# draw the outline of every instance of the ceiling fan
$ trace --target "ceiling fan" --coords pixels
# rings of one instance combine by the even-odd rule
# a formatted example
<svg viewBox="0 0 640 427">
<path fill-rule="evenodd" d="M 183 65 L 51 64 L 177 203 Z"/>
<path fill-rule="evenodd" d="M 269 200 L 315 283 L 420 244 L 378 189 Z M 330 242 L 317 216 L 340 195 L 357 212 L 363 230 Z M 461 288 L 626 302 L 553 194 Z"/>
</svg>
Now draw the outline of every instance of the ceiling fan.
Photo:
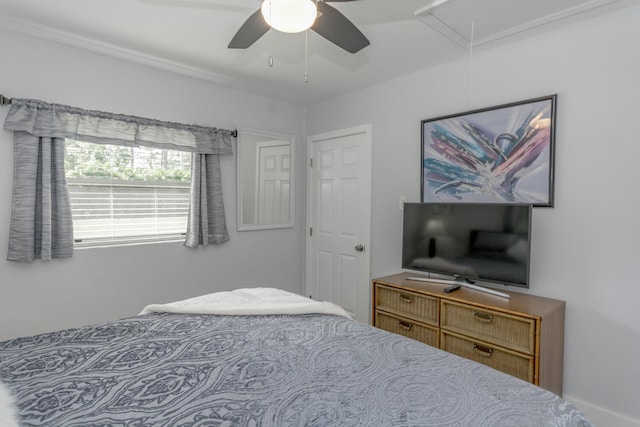
<svg viewBox="0 0 640 427">
<path fill-rule="evenodd" d="M 341 48 L 351 53 L 356 53 L 371 43 L 360 30 L 339 11 L 326 3 L 333 2 L 347 2 L 356 0 L 297 0 L 297 2 L 303 2 L 314 4 L 317 9 L 317 16 L 311 25 L 303 29 L 310 28 L 323 37 Z M 259 39 L 271 28 L 276 28 L 276 26 L 268 24 L 266 18 L 271 12 L 265 12 L 265 7 L 271 7 L 275 0 L 264 0 L 262 8 L 253 13 L 243 24 L 239 29 L 227 47 L 234 49 L 247 49 Z"/>
</svg>

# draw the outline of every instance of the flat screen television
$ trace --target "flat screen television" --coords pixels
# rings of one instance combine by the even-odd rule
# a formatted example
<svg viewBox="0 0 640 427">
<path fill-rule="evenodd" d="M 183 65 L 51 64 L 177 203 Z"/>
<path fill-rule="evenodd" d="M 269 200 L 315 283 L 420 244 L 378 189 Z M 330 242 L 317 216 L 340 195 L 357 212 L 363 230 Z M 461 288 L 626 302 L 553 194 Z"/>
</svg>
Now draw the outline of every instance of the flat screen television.
<svg viewBox="0 0 640 427">
<path fill-rule="evenodd" d="M 529 288 L 529 281 L 532 206 L 517 204 L 478 204 L 454 203 L 450 204 L 408 203 L 404 205 L 402 248 L 402 267 L 406 269 L 452 276 L 452 279 L 495 283 Z"/>
</svg>

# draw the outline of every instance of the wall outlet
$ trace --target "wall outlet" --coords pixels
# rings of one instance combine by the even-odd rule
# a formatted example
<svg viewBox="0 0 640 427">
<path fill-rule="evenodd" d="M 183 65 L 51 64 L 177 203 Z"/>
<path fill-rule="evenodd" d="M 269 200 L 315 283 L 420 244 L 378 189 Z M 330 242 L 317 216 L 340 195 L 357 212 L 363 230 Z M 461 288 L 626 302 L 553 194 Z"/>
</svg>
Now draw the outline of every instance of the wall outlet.
<svg viewBox="0 0 640 427">
<path fill-rule="evenodd" d="M 405 210 L 404 209 L 404 205 L 407 201 L 407 196 L 400 196 L 399 204 L 398 209 L 401 211 Z"/>
</svg>

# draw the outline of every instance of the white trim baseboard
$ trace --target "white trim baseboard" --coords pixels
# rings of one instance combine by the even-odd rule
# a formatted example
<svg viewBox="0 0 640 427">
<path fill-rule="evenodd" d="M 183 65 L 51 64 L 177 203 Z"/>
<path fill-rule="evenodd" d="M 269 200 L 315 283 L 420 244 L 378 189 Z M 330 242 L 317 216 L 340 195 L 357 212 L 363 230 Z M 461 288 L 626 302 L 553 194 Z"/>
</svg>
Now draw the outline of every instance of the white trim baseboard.
<svg viewBox="0 0 640 427">
<path fill-rule="evenodd" d="M 563 397 L 581 411 L 593 422 L 595 426 L 602 427 L 640 427 L 640 420 L 635 420 L 609 410 L 575 398 L 565 395 Z"/>
</svg>

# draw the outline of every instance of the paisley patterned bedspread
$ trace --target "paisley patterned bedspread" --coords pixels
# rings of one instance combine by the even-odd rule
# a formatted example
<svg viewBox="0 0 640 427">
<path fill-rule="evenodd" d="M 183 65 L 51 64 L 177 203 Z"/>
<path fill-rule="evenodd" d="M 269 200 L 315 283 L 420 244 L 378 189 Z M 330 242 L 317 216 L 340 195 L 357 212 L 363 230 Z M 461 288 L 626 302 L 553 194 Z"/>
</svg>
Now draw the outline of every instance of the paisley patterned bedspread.
<svg viewBox="0 0 640 427">
<path fill-rule="evenodd" d="M 571 405 L 554 394 L 476 363 L 359 322 L 332 315 L 313 314 L 301 315 L 235 316 L 155 313 L 92 326 L 0 342 L 0 379 L 15 395 L 21 425 L 28 426 L 364 426 L 558 426 L 590 426 L 589 421 Z"/>
</svg>

